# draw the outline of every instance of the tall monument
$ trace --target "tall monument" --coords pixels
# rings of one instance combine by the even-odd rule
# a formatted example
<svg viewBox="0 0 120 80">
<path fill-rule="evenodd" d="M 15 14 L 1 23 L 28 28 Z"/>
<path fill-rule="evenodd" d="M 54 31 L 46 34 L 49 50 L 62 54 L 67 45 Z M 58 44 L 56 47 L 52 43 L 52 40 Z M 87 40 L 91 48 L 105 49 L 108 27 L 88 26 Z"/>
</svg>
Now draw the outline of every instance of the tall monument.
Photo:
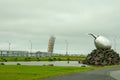
<svg viewBox="0 0 120 80">
<path fill-rule="evenodd" d="M 96 49 L 92 50 L 93 51 L 89 54 L 88 55 L 85 61 L 86 64 L 93 65 L 111 65 L 120 63 L 120 58 L 118 53 L 116 53 L 112 48 L 111 50 L 111 45 L 109 40 L 108 39 L 104 37 L 99 35 L 97 36 L 95 35 L 90 33 L 89 35 L 92 35 L 94 38 L 94 42 Z"/>
<path fill-rule="evenodd" d="M 51 36 L 48 43 L 48 52 L 53 53 L 54 45 L 55 41 L 55 37 L 53 36 Z"/>
</svg>

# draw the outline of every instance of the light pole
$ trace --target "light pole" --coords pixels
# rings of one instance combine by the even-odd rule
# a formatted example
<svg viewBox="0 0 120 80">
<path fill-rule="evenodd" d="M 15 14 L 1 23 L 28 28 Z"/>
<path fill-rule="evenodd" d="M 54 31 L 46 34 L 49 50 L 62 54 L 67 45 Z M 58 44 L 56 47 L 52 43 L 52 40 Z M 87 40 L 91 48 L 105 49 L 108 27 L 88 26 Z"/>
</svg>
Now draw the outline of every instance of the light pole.
<svg viewBox="0 0 120 80">
<path fill-rule="evenodd" d="M 10 48 L 11 44 L 12 43 L 8 42 L 8 49 L 7 56 L 9 56 L 10 52 Z"/>
<path fill-rule="evenodd" d="M 11 43 L 9 41 L 9 52 L 10 50 Z"/>
<path fill-rule="evenodd" d="M 30 53 L 32 57 L 32 42 L 33 41 L 29 40 L 30 44 Z"/>
<path fill-rule="evenodd" d="M 65 40 L 66 46 L 66 55 L 68 55 L 68 42 L 69 41 Z"/>
<path fill-rule="evenodd" d="M 116 51 L 116 36 L 114 39 L 114 48 Z"/>
<path fill-rule="evenodd" d="M 29 40 L 30 44 L 30 54 L 32 51 L 32 42 L 33 41 Z"/>
</svg>

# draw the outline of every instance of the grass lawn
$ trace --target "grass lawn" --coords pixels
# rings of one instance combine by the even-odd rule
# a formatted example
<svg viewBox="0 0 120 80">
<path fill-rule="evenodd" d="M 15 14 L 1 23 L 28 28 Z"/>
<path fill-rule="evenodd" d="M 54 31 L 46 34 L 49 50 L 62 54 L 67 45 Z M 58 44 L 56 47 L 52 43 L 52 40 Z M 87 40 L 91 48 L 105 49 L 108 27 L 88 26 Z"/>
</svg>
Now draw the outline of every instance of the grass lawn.
<svg viewBox="0 0 120 80">
<path fill-rule="evenodd" d="M 45 57 L 38 57 L 40 58 L 34 57 L 23 57 L 25 56 L 21 57 L 14 57 L 10 56 L 12 57 L 0 57 L 0 62 L 13 61 L 67 61 L 69 57 L 70 62 L 71 61 L 84 60 L 85 60 L 86 56 L 59 56 Z"/>
<path fill-rule="evenodd" d="M 61 75 L 73 72 L 84 71 L 96 69 L 96 67 L 65 67 L 49 66 L 31 66 L 15 65 L 0 65 L 0 80 L 42 80 L 44 78 L 48 78 L 48 77 Z"/>
</svg>

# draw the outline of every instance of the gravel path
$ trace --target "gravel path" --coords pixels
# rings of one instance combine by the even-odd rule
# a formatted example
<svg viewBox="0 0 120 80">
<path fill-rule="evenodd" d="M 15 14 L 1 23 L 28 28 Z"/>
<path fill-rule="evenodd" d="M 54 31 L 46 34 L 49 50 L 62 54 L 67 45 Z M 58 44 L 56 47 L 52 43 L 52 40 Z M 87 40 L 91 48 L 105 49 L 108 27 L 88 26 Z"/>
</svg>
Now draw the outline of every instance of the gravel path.
<svg viewBox="0 0 120 80">
<path fill-rule="evenodd" d="M 112 67 L 114 68 L 109 68 L 96 70 L 84 72 L 78 72 L 65 75 L 55 77 L 44 79 L 45 80 L 120 80 L 120 76 L 119 78 L 120 74 L 117 73 L 120 73 L 120 72 L 118 72 L 120 69 L 120 67 Z"/>
</svg>

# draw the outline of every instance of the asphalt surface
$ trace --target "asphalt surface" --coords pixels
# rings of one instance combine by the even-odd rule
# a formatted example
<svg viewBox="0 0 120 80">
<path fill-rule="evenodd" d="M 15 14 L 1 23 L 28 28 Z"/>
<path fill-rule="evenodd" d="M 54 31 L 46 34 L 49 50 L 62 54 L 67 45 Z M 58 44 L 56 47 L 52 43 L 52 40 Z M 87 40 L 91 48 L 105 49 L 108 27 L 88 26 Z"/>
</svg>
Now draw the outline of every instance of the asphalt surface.
<svg viewBox="0 0 120 80">
<path fill-rule="evenodd" d="M 120 67 L 112 67 L 114 68 L 109 68 L 96 70 L 84 72 L 78 72 L 65 75 L 53 77 L 45 79 L 43 80 L 120 80 L 120 76 L 119 78 L 120 74 L 118 74 L 120 69 Z"/>
<path fill-rule="evenodd" d="M 112 71 L 111 70 L 110 75 L 117 80 L 120 80 L 120 70 L 116 70 L 118 71 Z"/>
</svg>

